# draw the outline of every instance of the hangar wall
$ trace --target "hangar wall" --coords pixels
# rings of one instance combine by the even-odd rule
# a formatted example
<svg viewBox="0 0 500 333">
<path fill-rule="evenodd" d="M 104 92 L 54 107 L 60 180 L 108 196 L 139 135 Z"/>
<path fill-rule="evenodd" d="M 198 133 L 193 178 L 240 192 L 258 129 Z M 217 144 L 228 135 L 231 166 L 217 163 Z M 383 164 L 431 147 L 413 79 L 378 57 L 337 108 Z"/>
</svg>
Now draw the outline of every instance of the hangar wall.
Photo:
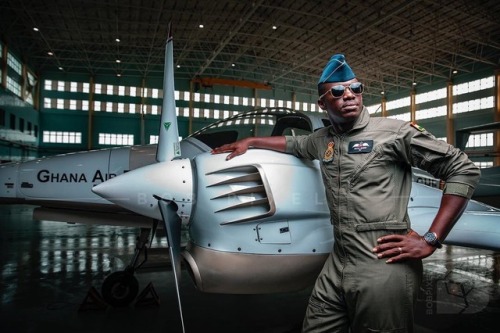
<svg viewBox="0 0 500 333">
<path fill-rule="evenodd" d="M 0 161 L 19 160 L 74 151 L 103 148 L 121 144 L 145 144 L 154 143 L 154 137 L 158 131 L 162 100 L 162 88 L 163 82 L 161 77 L 119 77 L 112 75 L 94 75 L 66 72 L 44 72 L 31 89 L 32 100 L 26 98 L 24 92 L 16 92 L 27 88 L 20 83 L 29 81 L 25 73 L 30 73 L 28 69 L 16 70 L 6 61 L 8 57 L 15 57 L 2 46 L 0 104 Z M 218 85 L 204 87 L 185 80 L 176 80 L 175 85 L 178 94 L 177 103 L 180 135 L 184 137 L 216 120 L 259 106 L 283 106 L 306 112 L 321 112 L 316 103 L 316 96 L 295 93 L 291 91 L 253 89 L 241 87 Z M 455 114 L 453 122 L 455 129 L 494 122 L 497 116 L 495 106 L 488 108 Z M 426 128 L 439 138 L 446 138 L 447 119 L 445 115 L 418 120 L 419 124 Z M 497 95 L 498 86 L 452 97 L 454 103 Z M 454 85 L 496 75 L 489 70 L 454 77 Z M 384 100 L 390 101 L 408 97 L 411 93 L 410 89 L 397 95 L 380 97 L 379 101 L 371 95 L 365 97 L 365 104 L 371 103 L 374 108 Z M 445 87 L 448 83 L 444 81 L 413 89 L 417 94 Z M 446 103 L 446 97 L 417 105 L 416 109 L 439 107 Z M 398 116 L 409 112 L 409 105 L 389 111 L 388 116 Z M 491 157 L 479 155 L 473 158 L 478 161 L 493 161 Z M 103 134 L 119 141 L 101 141 Z M 60 140 L 62 136 L 69 136 L 70 140 Z M 490 147 L 493 153 L 498 148 Z M 46 140 L 52 134 L 53 140 Z"/>
</svg>

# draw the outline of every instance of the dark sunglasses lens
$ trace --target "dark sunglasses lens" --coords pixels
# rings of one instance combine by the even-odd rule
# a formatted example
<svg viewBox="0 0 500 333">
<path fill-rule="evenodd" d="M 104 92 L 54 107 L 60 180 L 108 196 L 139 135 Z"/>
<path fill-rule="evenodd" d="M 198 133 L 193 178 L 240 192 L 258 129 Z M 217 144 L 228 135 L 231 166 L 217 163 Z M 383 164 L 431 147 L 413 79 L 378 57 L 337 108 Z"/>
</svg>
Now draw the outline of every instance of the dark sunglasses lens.
<svg viewBox="0 0 500 333">
<path fill-rule="evenodd" d="M 351 91 L 356 94 L 361 94 L 363 91 L 363 87 L 362 83 L 358 82 L 354 83 L 353 82 L 350 86 Z"/>
<path fill-rule="evenodd" d="M 336 85 L 331 88 L 331 93 L 333 97 L 338 98 L 343 96 L 345 91 L 346 87 L 342 85 Z M 349 89 L 355 94 L 359 94 L 363 93 L 363 84 L 359 82 L 356 82 L 349 85 Z"/>
<path fill-rule="evenodd" d="M 331 92 L 333 97 L 339 97 L 343 96 L 345 89 L 345 87 L 341 85 L 336 85 L 331 88 Z"/>
</svg>

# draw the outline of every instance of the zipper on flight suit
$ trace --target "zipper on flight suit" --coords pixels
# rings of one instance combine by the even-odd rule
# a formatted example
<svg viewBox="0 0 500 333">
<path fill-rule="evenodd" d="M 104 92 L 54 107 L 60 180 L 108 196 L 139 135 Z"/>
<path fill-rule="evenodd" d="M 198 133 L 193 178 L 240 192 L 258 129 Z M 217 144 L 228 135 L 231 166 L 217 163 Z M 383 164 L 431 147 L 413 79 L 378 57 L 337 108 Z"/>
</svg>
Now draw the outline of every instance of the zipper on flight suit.
<svg viewBox="0 0 500 333">
<path fill-rule="evenodd" d="M 342 155 L 342 146 L 344 141 L 345 135 L 343 134 L 337 137 L 340 143 L 337 145 L 338 149 L 338 156 L 337 160 L 338 172 L 338 181 L 337 204 L 337 217 L 339 228 L 340 248 L 342 252 L 342 261 L 341 259 L 342 265 L 341 275 L 340 280 L 343 285 L 344 275 L 344 270 L 346 266 L 347 260 L 348 262 L 346 252 L 344 246 L 344 242 L 342 228 L 340 227 L 341 221 L 340 203 L 341 197 L 340 195 L 342 179 L 341 178 L 341 163 L 340 159 Z"/>
</svg>

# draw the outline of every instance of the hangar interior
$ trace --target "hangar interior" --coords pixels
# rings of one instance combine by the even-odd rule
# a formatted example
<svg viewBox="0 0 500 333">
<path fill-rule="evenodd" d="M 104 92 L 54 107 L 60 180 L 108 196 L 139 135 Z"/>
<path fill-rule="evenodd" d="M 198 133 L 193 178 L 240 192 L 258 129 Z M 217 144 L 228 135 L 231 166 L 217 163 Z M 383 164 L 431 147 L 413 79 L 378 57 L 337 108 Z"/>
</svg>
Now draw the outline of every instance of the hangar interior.
<svg viewBox="0 0 500 333">
<path fill-rule="evenodd" d="M 305 112 L 318 113 L 316 84 L 323 66 L 333 53 L 343 53 L 360 80 L 365 84 L 364 102 L 374 116 L 385 116 L 416 121 L 438 137 L 455 143 L 454 130 L 499 121 L 498 91 L 499 41 L 498 4 L 494 1 L 444 3 L 437 1 L 297 1 L 292 4 L 281 1 L 222 1 L 212 4 L 201 1 L 48 1 L 3 1 L 0 5 L 1 59 L 0 158 L 5 161 L 16 160 L 67 152 L 130 144 L 148 144 L 156 140 L 162 94 L 164 49 L 170 22 L 174 39 L 175 83 L 180 135 L 184 137 L 217 119 L 256 107 L 283 106 Z M 483 166 L 498 165 L 499 138 L 496 130 L 472 136 L 468 149 L 482 151 L 472 157 Z"/>
<path fill-rule="evenodd" d="M 325 63 L 333 53 L 343 53 L 366 89 L 362 97 L 372 116 L 415 121 L 443 140 L 457 144 L 456 131 L 500 121 L 500 3 L 496 0 L 465 1 L 407 0 L 272 1 L 122 0 L 7 0 L 0 2 L 0 162 L 24 161 L 50 155 L 114 147 L 157 143 L 163 92 L 164 51 L 170 25 L 174 42 L 176 106 L 180 134 L 183 138 L 216 120 L 259 107 L 285 107 L 309 114 L 322 114 L 317 103 L 317 81 Z M 162 255 L 152 256 L 152 268 L 147 267 L 141 281 L 154 281 L 162 299 L 162 306 L 78 312 L 90 286 L 98 284 L 114 269 L 123 267 L 133 251 L 136 229 L 98 226 L 80 226 L 31 220 L 32 206 L 1 206 L 2 264 L 0 318 L 21 331 L 85 332 L 128 331 L 160 332 L 179 329 L 171 278 L 165 278 Z M 499 254 L 493 251 L 450 247 L 427 263 L 426 275 L 434 294 L 442 292 L 440 307 L 429 309 L 424 290 L 419 302 L 418 332 L 493 332 L 500 311 Z M 190 288 L 187 275 L 182 285 L 186 294 L 188 331 L 298 332 L 308 291 L 274 296 L 205 296 Z M 472 133 L 464 150 L 480 168 L 500 167 L 500 131 L 494 127 Z M 456 267 L 453 282 L 441 267 Z M 224 316 L 214 308 L 214 302 L 220 305 Z M 165 244 L 158 240 L 159 254 Z M 452 296 L 442 290 L 456 289 Z"/>
</svg>

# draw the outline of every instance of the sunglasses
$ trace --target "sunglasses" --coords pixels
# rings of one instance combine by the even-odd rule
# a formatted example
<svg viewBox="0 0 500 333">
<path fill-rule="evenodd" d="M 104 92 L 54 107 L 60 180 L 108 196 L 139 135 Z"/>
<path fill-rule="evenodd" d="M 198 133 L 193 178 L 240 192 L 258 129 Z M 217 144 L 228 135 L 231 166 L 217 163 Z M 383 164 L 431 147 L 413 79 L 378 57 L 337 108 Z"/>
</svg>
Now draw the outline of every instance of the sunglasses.
<svg viewBox="0 0 500 333">
<path fill-rule="evenodd" d="M 349 88 L 353 94 L 358 95 L 362 94 L 364 90 L 364 85 L 360 82 L 355 82 L 348 85 L 347 86 L 341 85 L 337 85 L 333 86 L 326 92 L 319 97 L 319 99 L 322 99 L 327 94 L 330 92 L 333 98 L 341 98 L 344 94 L 346 89 Z"/>
</svg>

